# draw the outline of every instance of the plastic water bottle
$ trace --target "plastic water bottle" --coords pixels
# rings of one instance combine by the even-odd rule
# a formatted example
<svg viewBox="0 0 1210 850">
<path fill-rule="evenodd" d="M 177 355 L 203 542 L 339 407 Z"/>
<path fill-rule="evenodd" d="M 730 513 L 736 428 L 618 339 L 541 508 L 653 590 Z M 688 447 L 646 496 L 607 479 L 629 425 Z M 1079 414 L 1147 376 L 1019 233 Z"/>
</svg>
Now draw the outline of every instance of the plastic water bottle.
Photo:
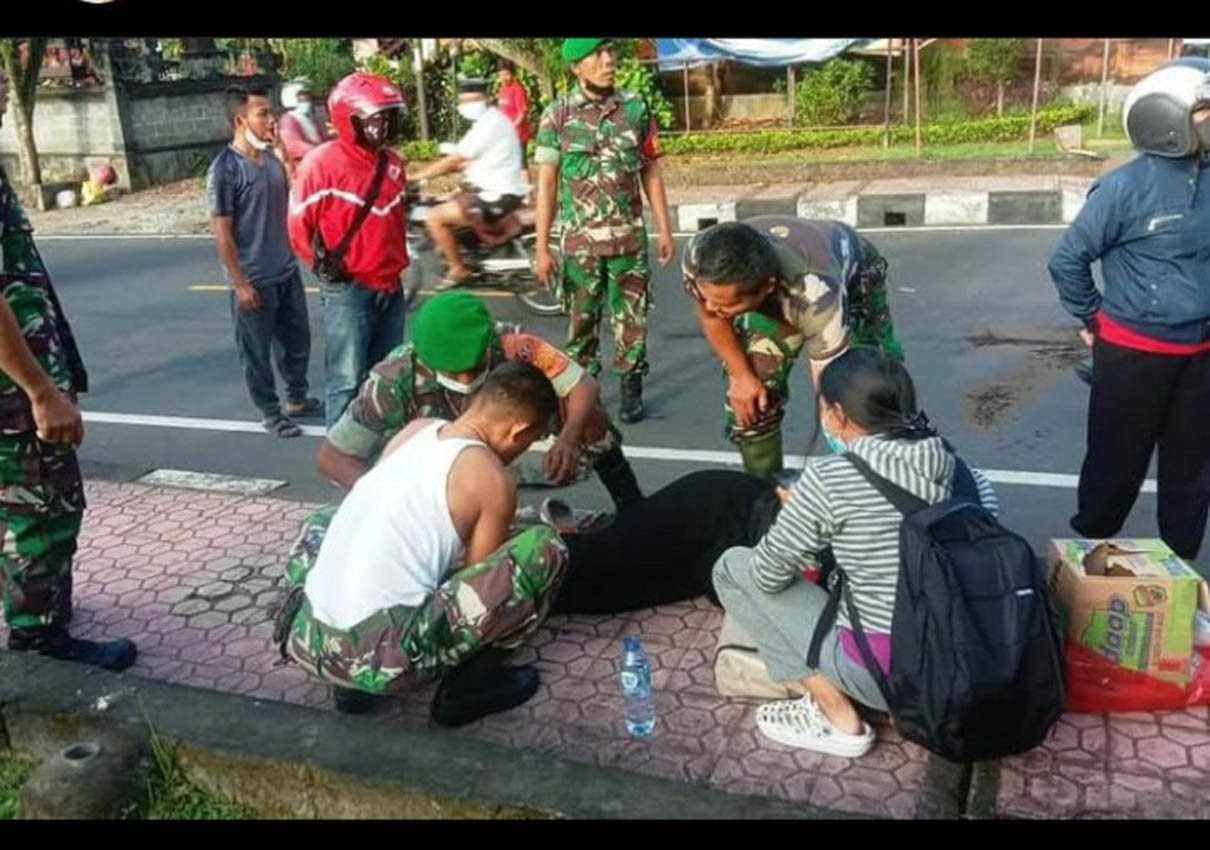
<svg viewBox="0 0 1210 850">
<path fill-rule="evenodd" d="M 644 737 L 651 734 L 655 725 L 655 718 L 652 698 L 650 666 L 638 637 L 631 635 L 624 638 L 621 677 L 621 681 L 624 698 L 624 720 L 626 728 L 630 735 L 637 737 Z"/>
</svg>

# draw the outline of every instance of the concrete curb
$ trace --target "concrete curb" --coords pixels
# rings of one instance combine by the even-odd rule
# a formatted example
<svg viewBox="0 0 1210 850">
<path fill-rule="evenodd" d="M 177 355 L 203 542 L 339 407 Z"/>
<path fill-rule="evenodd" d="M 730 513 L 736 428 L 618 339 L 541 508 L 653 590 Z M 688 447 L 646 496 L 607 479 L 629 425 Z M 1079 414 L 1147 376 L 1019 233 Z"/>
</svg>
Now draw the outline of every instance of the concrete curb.
<svg viewBox="0 0 1210 850">
<path fill-rule="evenodd" d="M 122 731 L 146 742 L 152 728 L 160 739 L 173 745 L 182 768 L 192 780 L 263 812 L 298 817 L 454 818 L 485 817 L 658 818 L 706 819 L 725 818 L 854 818 L 859 816 L 774 799 L 735 795 L 709 788 L 482 742 L 442 730 L 418 729 L 375 717 L 356 717 L 97 670 L 20 653 L 0 652 L 0 742 L 39 759 L 98 730 Z"/>
<path fill-rule="evenodd" d="M 1067 224 L 1075 219 L 1093 178 L 1066 176 L 1036 176 L 1032 177 L 922 178 L 835 182 L 809 185 L 696 187 L 670 192 L 670 218 L 676 231 L 692 233 L 716 223 L 770 214 L 795 215 L 801 218 L 831 218 L 862 228 L 950 226 Z M 648 227 L 653 226 L 648 212 Z"/>
</svg>

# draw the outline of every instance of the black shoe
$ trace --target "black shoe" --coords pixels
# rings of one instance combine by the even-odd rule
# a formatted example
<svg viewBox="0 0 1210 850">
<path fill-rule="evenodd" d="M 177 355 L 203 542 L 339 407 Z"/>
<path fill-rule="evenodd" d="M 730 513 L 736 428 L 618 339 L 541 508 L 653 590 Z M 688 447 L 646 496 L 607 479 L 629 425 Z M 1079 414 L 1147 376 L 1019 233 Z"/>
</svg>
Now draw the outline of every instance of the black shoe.
<svg viewBox="0 0 1210 850">
<path fill-rule="evenodd" d="M 619 417 L 622 422 L 630 424 L 643 420 L 645 411 L 642 399 L 642 376 L 637 374 L 627 374 L 621 380 L 621 402 L 619 410 Z"/>
<path fill-rule="evenodd" d="M 355 715 L 368 713 L 372 711 L 379 698 L 377 695 L 354 689 L 336 686 L 331 689 L 335 708 L 338 712 Z"/>
<path fill-rule="evenodd" d="M 606 488 L 619 512 L 644 498 L 632 468 L 619 447 L 615 447 L 599 457 L 594 464 L 594 468 L 602 484 Z"/>
<path fill-rule="evenodd" d="M 500 663 L 500 655 L 488 649 L 448 673 L 438 686 L 431 708 L 431 720 L 435 725 L 452 728 L 469 724 L 487 715 L 509 710 L 524 703 L 535 694 L 539 683 L 538 671 L 532 665 L 506 666 Z"/>
<path fill-rule="evenodd" d="M 61 625 L 26 628 L 14 628 L 9 632 L 8 649 L 14 651 L 31 651 L 60 660 L 68 660 L 117 672 L 124 670 L 132 665 L 137 657 L 137 647 L 132 641 L 124 639 L 105 642 L 95 642 L 71 637 Z"/>
</svg>

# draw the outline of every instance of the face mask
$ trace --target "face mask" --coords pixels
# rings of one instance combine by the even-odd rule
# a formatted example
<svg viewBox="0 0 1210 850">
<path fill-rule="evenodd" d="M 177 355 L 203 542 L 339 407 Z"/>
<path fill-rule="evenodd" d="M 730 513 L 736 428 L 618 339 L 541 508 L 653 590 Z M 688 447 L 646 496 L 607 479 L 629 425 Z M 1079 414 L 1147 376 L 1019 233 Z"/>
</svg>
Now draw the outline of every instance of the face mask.
<svg viewBox="0 0 1210 850">
<path fill-rule="evenodd" d="M 482 386 L 487 377 L 487 373 L 485 370 L 469 383 L 462 383 L 439 372 L 436 375 L 438 383 L 444 388 L 452 392 L 463 395 L 469 395 Z"/>
<path fill-rule="evenodd" d="M 373 147 L 379 147 L 385 142 L 389 126 L 389 122 L 381 118 L 366 119 L 362 123 L 362 132 L 367 144 Z"/>
<path fill-rule="evenodd" d="M 311 114 L 313 105 L 311 101 L 299 101 L 295 107 L 295 111 L 304 116 L 308 116 Z"/>
<path fill-rule="evenodd" d="M 487 111 L 487 104 L 483 101 L 476 101 L 467 103 L 461 103 L 457 106 L 457 110 L 463 117 L 472 122 L 477 120 Z"/>
<path fill-rule="evenodd" d="M 590 82 L 586 81 L 582 84 L 588 92 L 600 98 L 606 98 L 613 94 L 615 90 L 614 85 L 606 86 L 598 86 Z"/>
<path fill-rule="evenodd" d="M 847 452 L 847 448 L 846 444 L 829 432 L 826 427 L 823 427 L 821 422 L 821 429 L 827 445 L 830 451 L 835 454 L 841 455 Z"/>
<path fill-rule="evenodd" d="M 267 150 L 272 147 L 271 142 L 263 141 L 252 132 L 250 128 L 245 127 L 244 132 L 245 139 L 250 146 L 256 150 L 261 151 Z"/>
</svg>

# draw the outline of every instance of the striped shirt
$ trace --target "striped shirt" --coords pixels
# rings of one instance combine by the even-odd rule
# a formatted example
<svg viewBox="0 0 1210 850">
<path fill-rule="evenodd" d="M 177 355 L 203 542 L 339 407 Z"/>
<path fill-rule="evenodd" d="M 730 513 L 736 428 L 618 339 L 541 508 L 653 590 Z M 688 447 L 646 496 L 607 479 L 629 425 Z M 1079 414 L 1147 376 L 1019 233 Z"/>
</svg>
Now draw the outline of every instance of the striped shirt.
<svg viewBox="0 0 1210 850">
<path fill-rule="evenodd" d="M 819 567 L 819 553 L 830 544 L 837 561 L 850 580 L 854 602 L 866 633 L 890 634 L 899 570 L 899 530 L 903 515 L 862 477 L 854 465 L 839 455 L 811 457 L 774 524 L 756 546 L 752 567 L 755 584 L 771 594 L 785 589 L 808 568 Z M 862 458 L 879 474 L 933 505 L 950 497 L 955 461 L 939 436 L 920 440 L 894 440 L 878 434 L 856 439 L 848 450 Z M 989 482 L 980 472 L 972 469 L 983 506 L 994 514 L 999 504 Z M 846 629 L 850 625 L 845 607 L 841 605 L 837 624 Z"/>
</svg>

